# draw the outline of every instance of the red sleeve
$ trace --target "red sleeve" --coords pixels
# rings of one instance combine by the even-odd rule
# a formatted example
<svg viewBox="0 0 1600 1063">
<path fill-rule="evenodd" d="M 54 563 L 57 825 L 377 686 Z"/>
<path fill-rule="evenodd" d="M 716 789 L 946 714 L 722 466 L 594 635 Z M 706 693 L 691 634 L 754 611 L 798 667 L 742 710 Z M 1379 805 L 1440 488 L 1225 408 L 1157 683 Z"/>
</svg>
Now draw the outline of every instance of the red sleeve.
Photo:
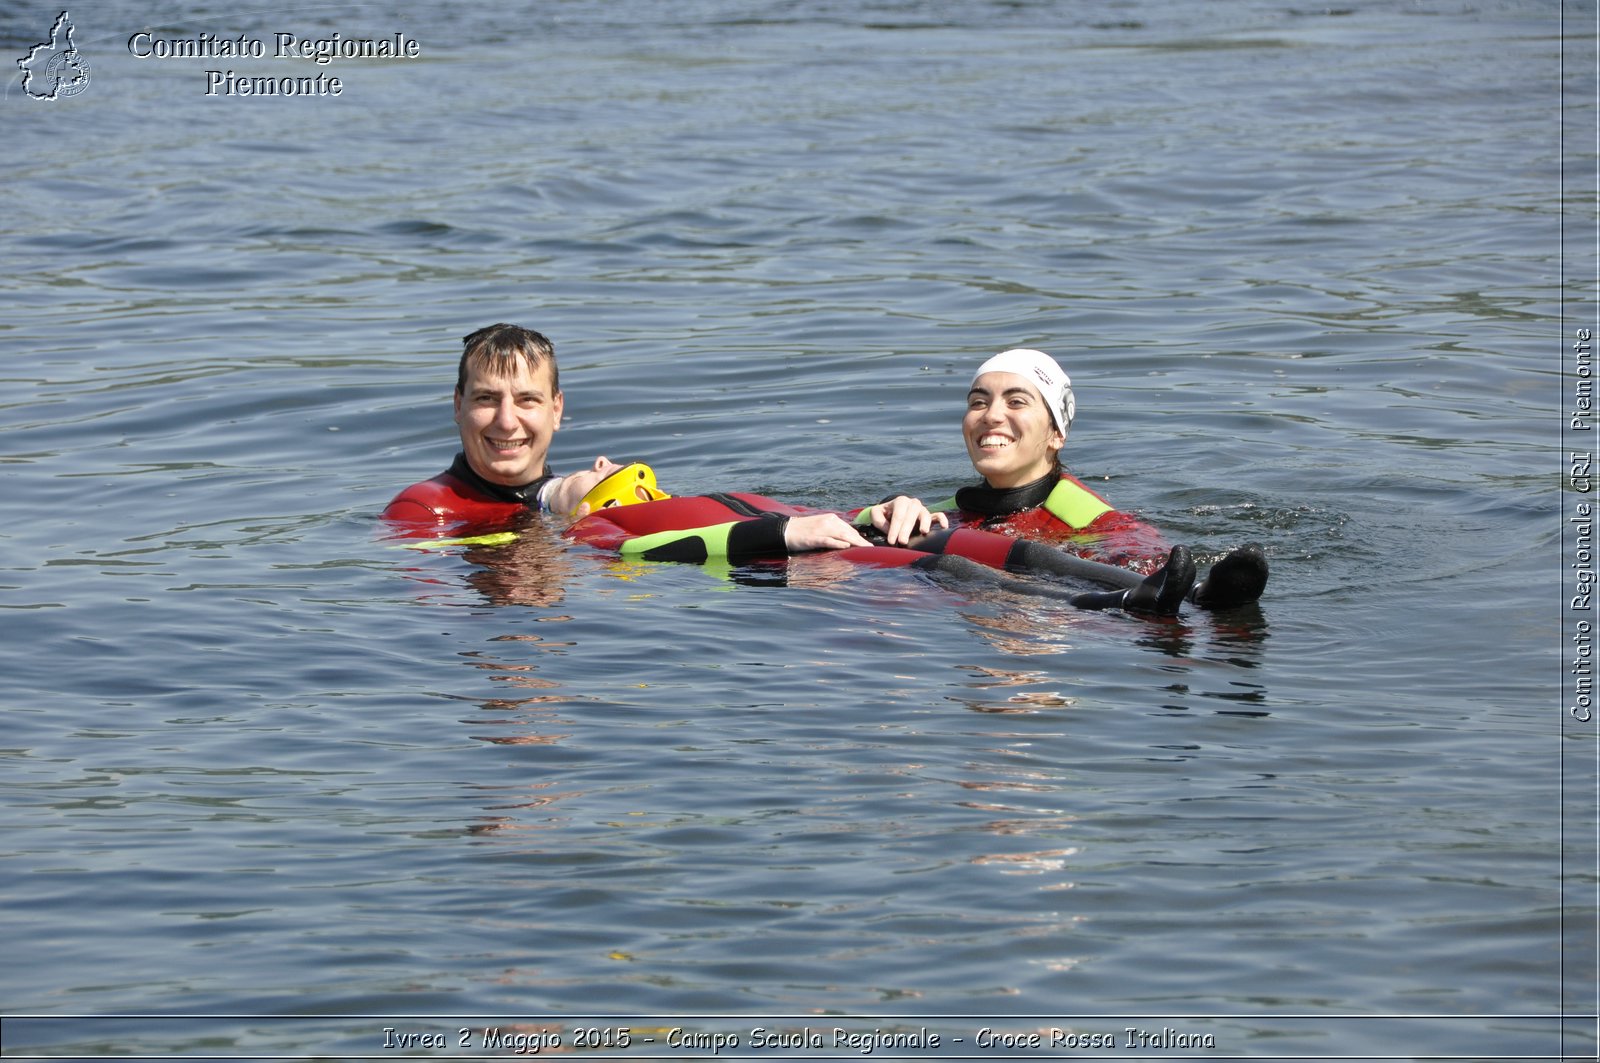
<svg viewBox="0 0 1600 1063">
<path fill-rule="evenodd" d="M 424 536 L 436 535 L 441 527 L 506 521 L 523 510 L 522 504 L 503 502 L 482 496 L 447 473 L 443 473 L 436 477 L 410 486 L 393 499 L 381 514 L 383 520 L 395 526 L 401 535 Z"/>
<path fill-rule="evenodd" d="M 381 517 L 384 521 L 397 524 L 440 524 L 445 520 L 440 514 L 422 502 L 403 494 L 393 499 L 382 512 Z"/>
</svg>

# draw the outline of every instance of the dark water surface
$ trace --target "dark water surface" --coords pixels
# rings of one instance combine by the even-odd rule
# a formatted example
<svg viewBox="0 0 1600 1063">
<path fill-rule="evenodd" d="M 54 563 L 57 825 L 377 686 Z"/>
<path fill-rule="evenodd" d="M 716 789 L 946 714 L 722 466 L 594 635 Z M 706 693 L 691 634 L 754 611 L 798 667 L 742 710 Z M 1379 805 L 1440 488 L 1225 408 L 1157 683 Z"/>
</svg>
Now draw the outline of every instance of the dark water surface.
<svg viewBox="0 0 1600 1063">
<path fill-rule="evenodd" d="M 872 1016 L 852 1029 L 936 1029 L 959 1055 L 982 1028 L 1114 1036 L 1117 1059 L 1193 1054 L 1175 1041 L 1127 1047 L 1125 1028 L 1215 1039 L 1211 1054 L 1271 1058 L 1593 1055 L 1594 997 L 1593 729 L 1566 716 L 1563 351 L 1594 285 L 1563 259 L 1562 218 L 1592 246 L 1594 87 L 1569 73 L 1593 69 L 1593 3 L 1113 3 L 627 1 L 485 8 L 87 3 L 70 10 L 92 83 L 72 99 L 29 100 L 14 77 L 0 106 L 9 170 L 0 188 L 0 475 L 8 693 L 1 750 L 6 1053 L 388 1057 L 382 1026 L 413 1032 L 491 1027 L 580 1039 L 586 1013 L 623 1016 L 638 1055 L 663 1050 L 671 1026 L 739 1036 Z M 956 582 L 797 560 L 784 587 L 698 566 L 622 566 L 536 528 L 513 548 L 411 552 L 386 541 L 374 516 L 398 488 L 443 469 L 455 447 L 448 405 L 460 335 L 497 319 L 545 330 L 557 343 L 569 415 L 552 455 L 566 469 L 600 454 L 648 459 L 674 493 L 740 488 L 833 507 L 903 491 L 941 499 L 970 476 L 957 431 L 964 384 L 987 353 L 1021 344 L 1055 351 L 1079 385 L 1072 468 L 1209 559 L 1244 540 L 1264 543 L 1275 575 L 1260 611 L 1151 623 Z M 408 60 L 136 59 L 125 45 L 142 28 L 162 37 L 408 34 L 422 53 Z M 341 77 L 339 98 L 206 97 L 210 70 Z M 23 2 L 0 13 L 6 57 L 45 39 L 59 9 Z"/>
</svg>

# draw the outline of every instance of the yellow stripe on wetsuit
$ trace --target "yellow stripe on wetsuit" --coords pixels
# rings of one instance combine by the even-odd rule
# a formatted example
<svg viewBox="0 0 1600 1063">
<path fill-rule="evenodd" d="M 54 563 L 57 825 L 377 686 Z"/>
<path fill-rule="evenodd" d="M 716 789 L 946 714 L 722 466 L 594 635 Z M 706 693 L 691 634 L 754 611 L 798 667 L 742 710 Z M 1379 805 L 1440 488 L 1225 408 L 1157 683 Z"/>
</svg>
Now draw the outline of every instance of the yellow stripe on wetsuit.
<svg viewBox="0 0 1600 1063">
<path fill-rule="evenodd" d="M 733 529 L 742 522 L 735 521 L 691 530 L 671 530 L 638 536 L 622 543 L 618 550 L 623 557 L 645 560 L 703 560 L 707 558 L 728 556 L 729 537 Z M 698 543 L 698 549 L 688 544 Z"/>
<path fill-rule="evenodd" d="M 1057 483 L 1043 504 L 1048 512 L 1075 530 L 1082 530 L 1106 512 L 1112 511 L 1112 507 L 1102 499 L 1075 481 L 1063 478 Z"/>
</svg>

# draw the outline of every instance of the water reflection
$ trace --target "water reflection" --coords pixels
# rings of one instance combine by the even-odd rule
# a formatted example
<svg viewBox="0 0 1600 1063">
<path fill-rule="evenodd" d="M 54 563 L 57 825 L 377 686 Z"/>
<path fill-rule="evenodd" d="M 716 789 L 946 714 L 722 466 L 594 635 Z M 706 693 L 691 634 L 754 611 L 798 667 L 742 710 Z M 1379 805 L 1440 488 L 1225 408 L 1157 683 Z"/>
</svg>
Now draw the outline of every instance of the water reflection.
<svg viewBox="0 0 1600 1063">
<path fill-rule="evenodd" d="M 572 736 L 577 723 L 561 713 L 562 705 L 590 700 L 564 691 L 560 682 L 541 675 L 538 655 L 568 651 L 575 643 L 519 631 L 490 639 L 506 652 L 502 657 L 499 649 L 462 652 L 467 667 L 489 673 L 489 681 L 510 687 L 517 693 L 481 700 L 479 715 L 462 721 L 474 729 L 470 736 L 476 741 L 500 746 L 553 747 Z M 563 800 L 584 795 L 579 789 L 556 789 L 560 780 L 544 778 L 508 785 L 468 785 L 477 804 L 488 794 L 490 803 L 480 805 L 483 813 L 465 827 L 471 835 L 494 835 L 510 831 L 520 836 L 560 829 L 566 820 L 548 811 Z M 548 570 L 524 564 L 525 558 L 514 563 L 513 569 L 525 575 L 531 570 L 546 575 Z M 515 604 L 528 604 L 528 591 L 515 591 Z M 558 624 L 570 620 L 566 616 L 541 618 Z"/>
<path fill-rule="evenodd" d="M 1252 606 L 1226 614 L 1189 614 L 1173 620 L 1146 621 L 1118 614 L 1072 613 L 1050 618 L 1060 623 L 1043 625 L 1038 615 L 1018 610 L 997 610 L 989 615 L 968 610 L 961 613 L 985 641 L 1007 655 L 1019 658 L 1070 657 L 1074 645 L 1061 637 L 1064 630 L 1094 631 L 1096 636 L 1115 639 L 1133 632 L 1129 645 L 1156 653 L 1162 669 L 1179 677 L 1167 683 L 1164 690 L 1178 699 L 1159 706 L 1167 713 L 1188 713 L 1190 698 L 1226 701 L 1230 707 L 1213 709 L 1220 714 L 1267 715 L 1268 691 L 1265 685 L 1236 674 L 1238 669 L 1257 669 L 1262 665 L 1268 629 L 1259 607 Z M 1058 672 L 1039 669 L 1008 669 L 990 665 L 964 665 L 969 693 L 950 697 L 970 711 L 989 714 L 1032 714 L 1080 707 L 1081 699 Z"/>
<path fill-rule="evenodd" d="M 520 529 L 517 538 L 508 543 L 467 546 L 462 558 L 474 568 L 466 580 L 489 604 L 546 607 L 559 603 L 564 597 L 566 585 L 573 576 L 574 560 L 570 547 L 543 524 L 529 522 Z"/>
</svg>

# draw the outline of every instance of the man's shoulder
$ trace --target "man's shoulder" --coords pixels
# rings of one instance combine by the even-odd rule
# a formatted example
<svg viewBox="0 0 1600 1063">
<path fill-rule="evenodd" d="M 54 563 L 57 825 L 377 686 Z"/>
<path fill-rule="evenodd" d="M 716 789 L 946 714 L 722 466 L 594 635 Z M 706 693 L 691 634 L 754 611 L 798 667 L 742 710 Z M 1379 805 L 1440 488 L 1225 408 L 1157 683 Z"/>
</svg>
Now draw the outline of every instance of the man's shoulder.
<svg viewBox="0 0 1600 1063">
<path fill-rule="evenodd" d="M 384 520 L 401 523 L 425 523 L 438 524 L 459 521 L 474 521 L 512 515 L 524 507 L 518 504 L 494 499 L 447 470 L 427 480 L 411 485 L 397 495 L 387 506 L 381 515 Z"/>
</svg>

